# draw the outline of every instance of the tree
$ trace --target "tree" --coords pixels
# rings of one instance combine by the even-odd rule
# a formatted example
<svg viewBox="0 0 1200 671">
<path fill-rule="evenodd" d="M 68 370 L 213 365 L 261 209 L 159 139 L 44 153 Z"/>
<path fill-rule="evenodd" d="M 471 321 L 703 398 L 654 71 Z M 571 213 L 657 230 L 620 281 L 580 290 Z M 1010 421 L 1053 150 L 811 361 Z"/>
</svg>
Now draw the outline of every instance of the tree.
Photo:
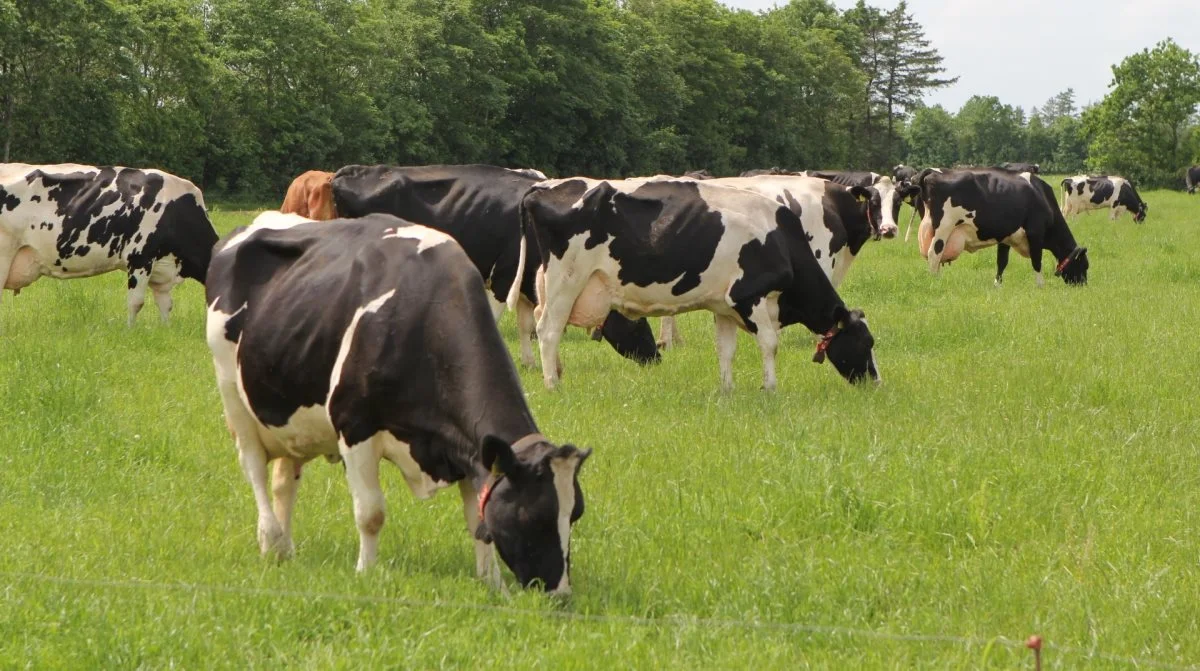
<svg viewBox="0 0 1200 671">
<path fill-rule="evenodd" d="M 1084 129 L 1092 138 L 1089 147 L 1089 168 L 1124 175 L 1147 185 L 1166 186 L 1176 183 L 1182 170 L 1192 157 L 1189 136 L 1190 126 L 1200 100 L 1200 58 L 1168 39 L 1149 49 L 1128 57 L 1119 65 L 1113 67 L 1112 89 L 1102 102 L 1084 114 Z"/>
<path fill-rule="evenodd" d="M 908 139 L 909 150 L 907 162 L 915 166 L 948 168 L 959 162 L 955 120 L 953 116 L 940 105 L 930 107 L 920 107 L 915 110 L 908 128 Z"/>
<path fill-rule="evenodd" d="M 973 96 L 961 108 L 956 119 L 959 160 L 970 165 L 988 166 L 1010 161 L 1024 161 L 1024 149 L 1022 139 L 1022 128 L 1024 124 L 1024 116 L 1021 110 L 1002 103 L 995 96 Z"/>
</svg>

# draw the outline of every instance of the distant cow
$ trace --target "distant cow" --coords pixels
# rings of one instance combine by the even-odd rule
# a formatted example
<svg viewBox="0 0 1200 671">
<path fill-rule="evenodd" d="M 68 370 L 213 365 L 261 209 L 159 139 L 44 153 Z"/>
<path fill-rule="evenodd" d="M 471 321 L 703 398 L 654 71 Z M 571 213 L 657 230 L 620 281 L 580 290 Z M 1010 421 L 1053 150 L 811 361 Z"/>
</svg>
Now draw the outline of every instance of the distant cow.
<svg viewBox="0 0 1200 671">
<path fill-rule="evenodd" d="M 128 324 L 132 326 L 145 301 L 147 288 L 151 288 L 162 319 L 165 323 L 172 307 L 171 289 L 188 277 L 204 283 L 212 247 L 218 237 L 208 218 L 201 191 L 189 181 L 160 171 L 109 166 L 99 167 L 72 164 L 37 165 L 0 163 L 0 277 L 5 278 L 3 288 L 17 293 L 43 275 L 61 279 L 88 277 L 120 269 L 128 274 Z"/>
<path fill-rule="evenodd" d="M 517 274 L 522 235 L 519 206 L 525 193 L 542 178 L 525 170 L 516 170 L 486 165 L 442 165 L 410 167 L 350 165 L 338 170 L 332 182 L 336 210 L 344 217 L 359 217 L 374 213 L 391 214 L 448 233 L 462 246 L 482 275 L 489 290 L 496 319 L 502 314 L 507 296 Z M 623 316 L 615 313 L 610 316 L 614 323 L 603 329 L 602 334 L 622 356 L 641 362 L 660 361 L 652 330 L 645 321 L 627 325 Z M 521 361 L 526 367 L 535 365 L 529 339 L 534 327 L 533 305 L 536 300 L 534 278 L 539 257 L 535 257 L 517 284 L 523 299 L 512 309 L 516 312 Z"/>
<path fill-rule="evenodd" d="M 686 177 L 701 180 L 712 179 L 713 175 L 706 169 L 701 169 L 699 170 L 695 170 L 684 173 L 684 177 Z"/>
<path fill-rule="evenodd" d="M 1027 172 L 1020 174 L 998 169 L 961 170 L 938 172 L 927 169 L 917 178 L 926 209 L 919 232 L 921 252 L 928 261 L 930 272 L 937 274 L 942 264 L 951 262 L 964 251 L 972 252 L 998 244 L 996 284 L 1000 286 L 1011 247 L 1031 260 L 1038 285 L 1043 285 L 1041 266 L 1043 249 L 1049 249 L 1058 261 L 1055 274 L 1069 284 L 1084 284 L 1087 280 L 1088 261 L 1085 248 L 1078 246 L 1058 207 L 1053 189 L 1039 178 Z"/>
<path fill-rule="evenodd" d="M 772 167 L 765 169 L 753 169 L 742 172 L 738 177 L 750 177 L 768 175 L 788 175 L 793 173 L 778 167 Z"/>
<path fill-rule="evenodd" d="M 898 185 L 891 177 L 872 172 L 834 171 L 819 171 L 807 170 L 796 174 L 824 179 L 849 187 L 855 186 L 873 189 L 877 194 L 883 219 L 878 225 L 882 237 L 893 238 L 898 232 L 897 219 L 903 199 L 910 190 L 915 192 L 915 188 L 908 185 Z"/>
<path fill-rule="evenodd" d="M 512 362 L 495 325 L 479 273 L 464 251 L 446 234 L 383 214 L 317 224 L 298 216 L 264 212 L 250 228 L 237 228 L 218 245 L 209 273 L 207 332 L 226 418 L 236 440 L 240 463 L 253 489 L 258 511 L 258 541 L 263 554 L 292 555 L 291 519 L 303 463 L 320 456 L 343 460 L 360 538 L 358 571 L 374 565 L 385 512 L 378 467 L 383 458 L 398 466 L 414 496 L 424 499 L 457 481 L 468 529 L 474 535 L 478 575 L 499 584 L 492 544 L 523 586 L 539 581 L 549 591 L 569 592 L 570 527 L 585 511 L 577 474 L 590 451 L 548 442 L 534 422 Z M 267 467 L 275 460 L 272 488 L 268 489 Z"/>
<path fill-rule="evenodd" d="M 1089 210 L 1106 209 L 1110 210 L 1110 219 L 1114 220 L 1124 211 L 1130 212 L 1135 222 L 1143 223 L 1148 212 L 1148 205 L 1142 200 L 1131 182 L 1123 177 L 1076 175 L 1062 180 L 1063 200 L 1062 213 L 1069 218 Z"/>
<path fill-rule="evenodd" d="M 289 186 L 280 210 L 283 213 L 292 213 L 315 220 L 328 220 L 336 217 L 331 183 L 334 173 L 312 170 L 299 175 Z"/>
<path fill-rule="evenodd" d="M 893 167 L 893 179 L 896 184 L 900 184 L 909 182 L 919 173 L 918 169 L 902 164 Z"/>
<path fill-rule="evenodd" d="M 572 178 L 539 183 L 523 199 L 527 225 L 534 229 L 543 254 L 537 280 L 540 301 L 537 328 L 546 387 L 557 386 L 558 344 L 566 325 L 595 326 L 614 308 L 630 316 L 667 315 L 702 309 L 714 313 L 722 389 L 732 388 L 732 363 L 738 327 L 755 335 L 763 358 L 763 388 L 771 391 L 776 385 L 774 361 L 781 327 L 799 322 L 823 336 L 815 362 L 828 356 L 842 375 L 852 382 L 879 377 L 873 354 L 873 340 L 861 312 L 847 309 L 815 258 L 801 222 L 787 207 L 751 192 L 689 179 L 615 180 Z"/>
<path fill-rule="evenodd" d="M 1010 171 L 1019 173 L 1028 172 L 1032 174 L 1039 174 L 1040 170 L 1039 164 L 1034 163 L 1012 162 L 1007 162 L 999 165 L 999 168 Z"/>
<path fill-rule="evenodd" d="M 1200 165 L 1189 167 L 1186 173 L 1187 194 L 1194 194 L 1198 185 L 1200 185 Z"/>
</svg>

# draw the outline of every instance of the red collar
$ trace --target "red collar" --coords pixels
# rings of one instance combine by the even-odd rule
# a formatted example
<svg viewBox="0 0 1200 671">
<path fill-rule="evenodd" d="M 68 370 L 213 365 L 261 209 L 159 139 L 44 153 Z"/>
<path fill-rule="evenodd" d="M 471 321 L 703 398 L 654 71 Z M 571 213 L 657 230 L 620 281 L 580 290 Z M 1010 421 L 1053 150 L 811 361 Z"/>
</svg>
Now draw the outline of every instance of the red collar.
<svg viewBox="0 0 1200 671">
<path fill-rule="evenodd" d="M 814 362 L 820 363 L 824 362 L 826 355 L 826 351 L 832 339 L 836 336 L 840 329 L 836 325 L 825 333 L 817 345 L 816 352 L 813 359 Z"/>
<path fill-rule="evenodd" d="M 478 519 L 481 523 L 484 519 L 485 508 L 495 487 L 504 476 L 504 474 L 500 474 L 484 484 L 479 494 L 478 501 Z"/>
</svg>

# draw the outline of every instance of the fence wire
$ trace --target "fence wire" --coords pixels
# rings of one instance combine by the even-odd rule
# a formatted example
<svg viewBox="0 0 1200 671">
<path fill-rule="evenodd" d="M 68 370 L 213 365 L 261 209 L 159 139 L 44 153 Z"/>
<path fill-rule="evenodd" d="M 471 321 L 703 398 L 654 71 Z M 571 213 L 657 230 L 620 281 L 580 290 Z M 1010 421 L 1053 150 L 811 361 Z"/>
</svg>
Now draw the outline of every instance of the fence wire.
<svg viewBox="0 0 1200 671">
<path fill-rule="evenodd" d="M 33 573 L 0 571 L 0 578 L 24 581 L 104 589 L 131 589 L 236 595 L 250 597 L 332 601 L 369 604 L 387 604 L 409 609 L 442 609 L 467 610 L 523 617 L 536 617 L 588 623 L 623 624 L 650 627 L 718 628 L 784 632 L 903 642 L 951 644 L 978 648 L 1000 646 L 1012 649 L 1025 647 L 1025 642 L 1002 636 L 987 638 L 959 636 L 944 634 L 894 633 L 840 626 L 793 622 L 779 622 L 670 615 L 655 617 L 618 614 L 579 613 L 565 610 L 535 610 L 499 605 L 451 601 L 438 599 L 428 601 L 399 597 L 259 588 L 200 583 L 75 578 Z M 1200 665 L 1184 665 L 1147 658 L 1106 653 L 1095 650 L 1046 642 L 1041 645 L 1042 652 L 1083 658 L 1090 661 L 1106 661 L 1138 668 L 1174 671 L 1200 671 Z"/>
</svg>

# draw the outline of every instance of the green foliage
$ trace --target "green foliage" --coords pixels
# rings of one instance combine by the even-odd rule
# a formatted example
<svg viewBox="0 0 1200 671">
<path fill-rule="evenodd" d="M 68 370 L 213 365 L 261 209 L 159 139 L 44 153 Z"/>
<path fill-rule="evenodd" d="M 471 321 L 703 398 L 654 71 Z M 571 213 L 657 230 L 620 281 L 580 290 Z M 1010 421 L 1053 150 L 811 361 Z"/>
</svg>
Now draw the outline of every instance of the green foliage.
<svg viewBox="0 0 1200 671">
<path fill-rule="evenodd" d="M 1091 138 L 1088 164 L 1091 169 L 1125 175 L 1147 185 L 1176 186 L 1181 182 L 1182 171 L 1195 155 L 1190 135 L 1200 97 L 1200 58 L 1169 39 L 1131 56 L 1113 68 L 1113 89 L 1103 101 L 1084 114 L 1084 126 Z"/>
<path fill-rule="evenodd" d="M 959 161 L 968 165 L 988 166 L 1010 161 L 1021 161 L 1025 159 L 1025 153 L 1023 133 L 1024 116 L 1020 109 L 1004 104 L 995 96 L 973 96 L 963 106 L 956 117 L 956 136 L 958 144 Z"/>
<path fill-rule="evenodd" d="M 955 137 L 955 118 L 941 106 L 937 105 L 932 107 L 921 107 L 916 110 L 908 127 L 907 141 L 909 146 L 908 162 L 915 166 L 928 167 L 948 167 L 959 163 L 958 147 Z"/>
</svg>

